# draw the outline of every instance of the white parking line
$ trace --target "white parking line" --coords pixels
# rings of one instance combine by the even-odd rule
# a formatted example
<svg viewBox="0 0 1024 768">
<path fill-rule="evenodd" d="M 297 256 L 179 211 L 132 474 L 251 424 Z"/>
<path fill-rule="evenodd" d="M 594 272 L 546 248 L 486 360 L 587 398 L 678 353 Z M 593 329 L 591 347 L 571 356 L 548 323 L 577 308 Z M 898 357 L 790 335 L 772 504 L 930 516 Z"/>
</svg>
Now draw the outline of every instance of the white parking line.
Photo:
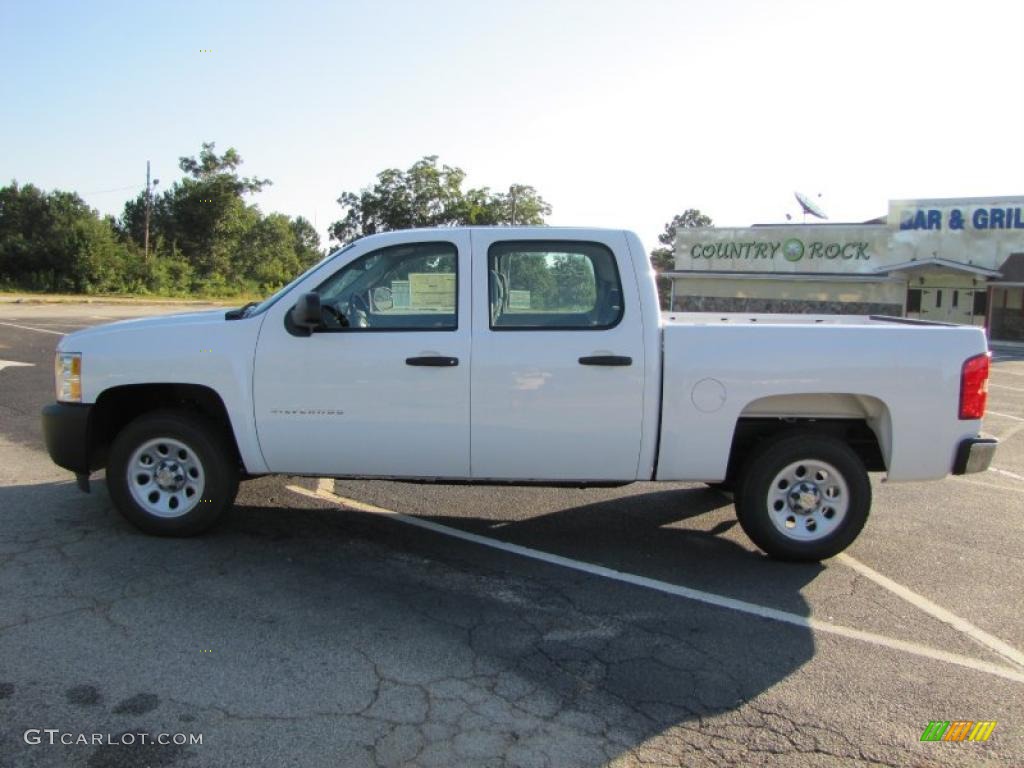
<svg viewBox="0 0 1024 768">
<path fill-rule="evenodd" d="M 1002 486 L 975 480 L 971 480 L 960 476 L 954 476 L 953 479 L 960 483 L 964 483 L 1015 494 L 1024 494 L 1024 490 L 1017 488 Z"/>
<path fill-rule="evenodd" d="M 1018 474 L 1011 471 L 1000 469 L 1001 468 L 990 467 L 988 471 L 1013 478 L 1017 480 L 1024 481 L 1024 476 Z"/>
<path fill-rule="evenodd" d="M 1010 375 L 1017 376 L 1024 376 L 1024 372 L 1010 371 L 1003 368 L 993 368 L 991 373 L 997 373 Z"/>
<path fill-rule="evenodd" d="M 67 334 L 62 332 L 26 326 L 5 322 L 0 322 L 0 325 L 26 330 L 39 332 L 62 336 Z"/>
<path fill-rule="evenodd" d="M 1024 430 L 1024 423 L 1022 423 L 1009 429 L 1005 433 L 998 436 L 999 442 L 1007 442 L 1010 438 Z"/>
<path fill-rule="evenodd" d="M 815 631 L 843 637 L 974 670 L 1019 683 L 1024 683 L 1024 671 L 933 648 L 909 641 L 900 640 L 704 591 L 690 588 L 597 565 L 490 538 L 336 495 L 325 488 L 333 487 L 333 480 L 319 480 L 317 492 L 295 485 L 285 486 L 292 492 L 322 501 L 328 501 L 349 509 L 388 517 L 396 521 L 440 534 L 523 557 L 595 576 L 620 582 L 697 602 Z"/>
<path fill-rule="evenodd" d="M 988 386 L 991 387 L 1019 392 L 1024 392 L 1024 388 L 1014 387 L 998 384 L 993 383 L 989 380 Z"/>
<path fill-rule="evenodd" d="M 5 360 L 0 360 L 0 371 L 7 367 L 33 367 L 35 364 L 22 362 Z"/>
<path fill-rule="evenodd" d="M 1010 414 L 1003 413 L 998 411 L 987 409 L 987 414 L 991 414 L 996 416 L 1013 420 L 1018 421 L 1024 422 L 1024 418 Z"/>
<path fill-rule="evenodd" d="M 948 625 L 1024 669 L 1024 654 L 998 638 L 982 630 L 965 619 L 956 615 L 906 587 L 892 580 L 846 553 L 840 553 L 836 559 L 877 584 L 919 609 Z"/>
</svg>

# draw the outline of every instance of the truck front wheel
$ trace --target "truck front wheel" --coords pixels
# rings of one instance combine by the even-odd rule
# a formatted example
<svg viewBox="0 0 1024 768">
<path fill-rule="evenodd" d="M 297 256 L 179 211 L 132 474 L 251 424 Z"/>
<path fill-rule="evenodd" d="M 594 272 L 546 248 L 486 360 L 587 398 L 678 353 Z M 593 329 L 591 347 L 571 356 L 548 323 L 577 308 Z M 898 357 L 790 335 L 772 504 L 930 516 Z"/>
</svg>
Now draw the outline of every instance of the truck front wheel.
<svg viewBox="0 0 1024 768">
<path fill-rule="evenodd" d="M 848 445 L 834 438 L 819 435 L 791 433 L 760 445 L 748 458 L 737 489 L 735 503 L 739 522 L 750 539 L 769 556 L 786 560 L 816 561 L 837 555 L 852 543 L 865 525 L 871 505 L 871 485 L 863 462 Z"/>
<path fill-rule="evenodd" d="M 116 437 L 111 447 L 107 469 L 107 486 L 114 505 L 128 520 L 146 533 L 167 536 L 193 536 L 209 528 L 233 502 L 238 489 L 239 475 L 233 452 L 222 434 L 188 412 L 178 411 L 160 411 L 141 416 L 126 426 Z"/>
</svg>

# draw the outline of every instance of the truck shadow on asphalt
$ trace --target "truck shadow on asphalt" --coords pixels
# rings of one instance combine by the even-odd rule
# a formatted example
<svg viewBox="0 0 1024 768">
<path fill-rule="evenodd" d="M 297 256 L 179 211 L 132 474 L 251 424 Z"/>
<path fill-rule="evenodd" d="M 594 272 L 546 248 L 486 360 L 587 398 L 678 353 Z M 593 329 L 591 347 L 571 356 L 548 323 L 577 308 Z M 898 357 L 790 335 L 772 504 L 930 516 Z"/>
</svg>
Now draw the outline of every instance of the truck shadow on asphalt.
<svg viewBox="0 0 1024 768">
<path fill-rule="evenodd" d="M 753 549 L 739 527 L 729 498 L 708 487 L 677 490 L 644 491 L 595 501 L 523 518 L 496 519 L 493 515 L 483 518 L 438 514 L 417 516 L 457 529 L 646 577 L 768 605 L 777 609 L 803 613 L 807 608 L 799 590 L 823 569 L 819 564 L 780 563 L 768 559 Z"/>
<path fill-rule="evenodd" d="M 191 540 L 159 539 L 139 534 L 112 510 L 101 482 L 87 498 L 65 483 L 0 488 L 0 616 L 0 657 L 5 659 L 0 707 L 9 736 L 0 740 L 0 761 L 18 763 L 26 746 L 10 735 L 52 721 L 65 730 L 123 732 L 192 730 L 207 733 L 205 745 L 161 753 L 161 765 L 221 762 L 216 744 L 231 743 L 233 759 L 255 761 L 268 740 L 318 762 L 325 748 L 325 719 L 337 741 L 377 763 L 596 766 L 643 749 L 667 763 L 702 749 L 705 758 L 742 753 L 751 726 L 784 739 L 793 722 L 753 700 L 807 663 L 815 655 L 811 630 L 736 613 L 498 552 L 405 526 L 383 517 L 292 498 L 266 480 L 268 499 L 276 492 L 296 506 L 237 506 L 207 535 Z M 611 561 L 629 572 L 752 600 L 758 589 L 766 604 L 804 615 L 809 611 L 800 591 L 822 568 L 770 562 L 720 535 L 671 527 L 682 517 L 714 511 L 725 501 L 709 490 L 660 492 L 573 508 L 499 528 L 504 537 Z M 67 755 L 69 765 L 129 765 L 154 756 L 129 747 L 90 747 Z M 495 522 L 441 516 L 438 521 L 467 528 L 492 526 Z M 705 723 L 712 715 L 734 719 L 735 730 Z M 92 691 L 90 708 L 80 706 L 82 689 Z M 146 700 L 145 712 L 123 704 Z"/>
</svg>

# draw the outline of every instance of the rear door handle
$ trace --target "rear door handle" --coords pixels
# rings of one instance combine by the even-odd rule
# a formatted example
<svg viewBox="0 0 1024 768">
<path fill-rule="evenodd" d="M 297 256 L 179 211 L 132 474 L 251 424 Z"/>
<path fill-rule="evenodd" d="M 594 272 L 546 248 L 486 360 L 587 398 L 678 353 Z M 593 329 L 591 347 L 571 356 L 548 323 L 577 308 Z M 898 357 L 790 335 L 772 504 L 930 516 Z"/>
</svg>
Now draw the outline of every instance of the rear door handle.
<svg viewBox="0 0 1024 768">
<path fill-rule="evenodd" d="M 410 366 L 439 367 L 453 367 L 458 365 L 459 361 L 457 357 L 434 356 L 419 356 L 406 358 L 405 363 Z"/>
<path fill-rule="evenodd" d="M 603 366 L 628 366 L 632 365 L 632 358 L 628 356 L 608 355 L 595 355 L 580 357 L 578 362 L 582 365 Z"/>
</svg>

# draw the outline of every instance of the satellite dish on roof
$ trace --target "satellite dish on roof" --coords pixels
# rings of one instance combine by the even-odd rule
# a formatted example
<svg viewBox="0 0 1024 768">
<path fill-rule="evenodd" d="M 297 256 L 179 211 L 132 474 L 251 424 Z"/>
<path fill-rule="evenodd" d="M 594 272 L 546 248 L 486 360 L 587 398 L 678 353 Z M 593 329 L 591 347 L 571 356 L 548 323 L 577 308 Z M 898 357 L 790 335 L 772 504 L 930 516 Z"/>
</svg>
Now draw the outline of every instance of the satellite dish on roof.
<svg viewBox="0 0 1024 768">
<path fill-rule="evenodd" d="M 828 219 L 828 217 L 817 203 L 816 203 L 807 196 L 799 192 L 795 192 L 794 194 L 797 201 L 801 207 L 805 217 L 808 214 L 821 219 Z"/>
</svg>

